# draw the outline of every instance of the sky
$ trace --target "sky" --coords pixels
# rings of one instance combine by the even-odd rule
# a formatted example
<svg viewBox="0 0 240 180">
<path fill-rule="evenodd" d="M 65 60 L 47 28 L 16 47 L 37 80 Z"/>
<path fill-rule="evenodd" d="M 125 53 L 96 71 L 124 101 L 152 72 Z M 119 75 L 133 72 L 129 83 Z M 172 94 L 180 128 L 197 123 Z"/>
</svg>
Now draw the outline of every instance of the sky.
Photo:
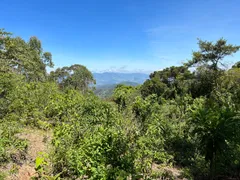
<svg viewBox="0 0 240 180">
<path fill-rule="evenodd" d="M 240 0 L 136 0 L 43 0 L 39 1 L 29 0 L 0 0 L 0 28 L 4 28 L 6 31 L 14 33 L 15 36 L 20 36 L 27 40 L 32 36 L 37 36 L 42 42 L 43 49 L 52 53 L 55 67 L 69 66 L 73 64 L 81 64 L 85 66 L 90 70 L 94 72 L 114 71 L 121 72 L 142 72 L 147 73 L 165 68 L 171 66 L 178 66 L 190 59 L 193 51 L 198 50 L 197 38 L 210 41 L 215 41 L 222 37 L 226 39 L 232 44 L 240 45 Z M 240 53 L 236 53 L 233 57 L 226 57 L 226 63 L 231 64 L 240 60 Z"/>
</svg>

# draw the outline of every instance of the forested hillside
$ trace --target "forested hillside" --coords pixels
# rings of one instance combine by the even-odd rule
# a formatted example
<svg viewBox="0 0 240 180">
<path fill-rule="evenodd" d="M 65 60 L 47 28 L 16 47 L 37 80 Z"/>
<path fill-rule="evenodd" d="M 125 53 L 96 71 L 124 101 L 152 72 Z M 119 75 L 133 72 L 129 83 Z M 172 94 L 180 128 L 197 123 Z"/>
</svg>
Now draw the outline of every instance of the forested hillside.
<svg viewBox="0 0 240 180">
<path fill-rule="evenodd" d="M 94 91 L 95 94 L 99 97 L 105 99 L 111 98 L 113 94 L 114 90 L 115 89 L 117 85 L 121 84 L 124 85 L 135 86 L 139 85 L 139 84 L 132 82 L 124 81 L 118 84 L 112 84 L 106 85 L 96 86 L 95 90 Z"/>
<path fill-rule="evenodd" d="M 114 90 L 112 97 L 107 100 L 103 100 L 94 95 L 93 88 L 96 82 L 91 72 L 84 65 L 76 64 L 66 67 L 58 68 L 48 73 L 46 68 L 54 66 L 51 53 L 44 50 L 40 40 L 36 37 L 32 37 L 27 41 L 1 29 L 0 34 L 0 179 L 102 179 L 123 179 L 234 179 L 240 179 L 240 61 L 230 68 L 224 68 L 224 58 L 233 55 L 239 50 L 240 46 L 230 44 L 223 38 L 215 42 L 198 40 L 199 49 L 193 52 L 192 59 L 177 67 L 173 66 L 151 73 L 149 79 L 139 86 L 117 85 Z M 28 172 L 25 178 L 20 177 L 22 171 Z M 34 154 L 29 153 L 35 148 Z M 39 146 L 42 142 L 48 144 Z M 29 173 L 29 168 L 34 170 Z"/>
</svg>

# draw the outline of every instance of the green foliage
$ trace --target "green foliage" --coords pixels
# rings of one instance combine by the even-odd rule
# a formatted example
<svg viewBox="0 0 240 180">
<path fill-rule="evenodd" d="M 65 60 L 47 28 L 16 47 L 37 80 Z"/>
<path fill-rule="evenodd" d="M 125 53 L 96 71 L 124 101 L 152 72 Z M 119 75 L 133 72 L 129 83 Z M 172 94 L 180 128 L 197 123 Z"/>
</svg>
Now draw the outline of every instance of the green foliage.
<svg viewBox="0 0 240 180">
<path fill-rule="evenodd" d="M 167 91 L 167 85 L 163 83 L 156 77 L 152 77 L 151 80 L 149 80 L 145 81 L 141 88 L 141 93 L 143 97 L 147 97 L 149 95 L 153 94 L 157 94 L 159 96 L 164 95 Z"/>
<path fill-rule="evenodd" d="M 210 162 L 210 172 L 213 177 L 216 172 L 216 163 L 217 159 L 226 153 L 230 153 L 227 150 L 232 143 L 238 144 L 240 135 L 239 131 L 240 125 L 240 119 L 239 112 L 235 111 L 231 106 L 230 102 L 225 102 L 220 106 L 214 102 L 209 101 L 202 98 L 203 99 L 196 99 L 193 105 L 190 109 L 190 114 L 191 132 L 199 142 L 199 148 L 204 156 L 206 160 Z"/>
<path fill-rule="evenodd" d="M 0 172 L 0 180 L 4 180 L 6 178 L 6 174 L 2 172 Z"/>
<path fill-rule="evenodd" d="M 0 44 L 0 64 L 3 65 L 0 70 L 3 72 L 15 72 L 15 73 L 23 75 L 28 81 L 35 81 L 44 80 L 46 77 L 46 67 L 48 66 L 53 67 L 52 56 L 50 52 L 43 52 L 40 40 L 39 40 L 35 37 L 31 37 L 29 41 L 29 42 L 24 41 L 23 39 L 19 37 L 15 37 L 11 36 L 11 34 L 6 32 L 2 30 L 0 30 L 0 37 L 1 35 Z"/>
<path fill-rule="evenodd" d="M 14 92 L 15 88 L 19 85 L 22 80 L 22 77 L 17 75 L 13 73 L 6 73 L 0 72 L 0 107 L 0 118 L 2 118 L 7 114 L 9 110 L 9 106 L 11 103 L 11 101 L 9 97 Z"/>
<path fill-rule="evenodd" d="M 48 165 L 47 161 L 45 160 L 46 156 L 45 158 L 46 155 L 42 153 L 36 158 L 35 163 L 35 169 L 38 173 L 38 176 L 41 177 L 43 173 L 44 169 L 45 166 Z"/>
<path fill-rule="evenodd" d="M 231 67 L 234 68 L 240 68 L 240 61 L 236 63 Z"/>
<path fill-rule="evenodd" d="M 56 71 L 52 71 L 50 74 L 50 80 L 57 82 L 62 89 L 71 88 L 85 92 L 89 89 L 89 85 L 95 84 L 95 81 L 92 74 L 86 67 L 81 65 L 76 64 L 69 67 L 65 67 L 56 69 Z"/>
<path fill-rule="evenodd" d="M 24 154 L 27 147 L 26 141 L 18 139 L 16 135 L 24 125 L 53 130 L 52 151 L 48 154 L 41 154 L 36 158 L 35 167 L 39 179 L 110 179 L 128 179 L 187 178 L 191 179 L 208 177 L 215 178 L 219 176 L 228 177 L 239 177 L 240 161 L 240 70 L 238 62 L 229 70 L 221 69 L 223 58 L 239 51 L 239 46 L 228 45 L 226 40 L 220 39 L 215 43 L 199 40 L 199 51 L 193 53 L 193 58 L 185 66 L 171 67 L 152 73 L 149 79 L 141 86 L 136 87 L 125 85 L 117 85 L 111 98 L 107 101 L 102 100 L 95 96 L 91 90 L 95 81 L 91 73 L 86 67 L 81 65 L 59 68 L 47 75 L 46 66 L 53 67 L 52 56 L 50 52 L 44 52 L 40 40 L 36 37 L 31 37 L 28 43 L 19 37 L 14 37 L 10 34 L 0 29 L 0 166 L 12 160 L 11 155 L 17 152 Z M 180 168 L 182 173 L 179 178 L 170 170 L 163 167 L 176 166 Z M 197 68 L 192 71 L 187 67 L 197 65 Z M 0 174 L 1 179 L 5 174 Z"/>
<path fill-rule="evenodd" d="M 129 95 L 134 91 L 134 87 L 120 84 L 119 86 L 118 84 L 114 91 L 113 98 L 114 102 L 118 105 L 118 110 L 121 111 L 127 107 L 127 100 Z"/>
<path fill-rule="evenodd" d="M 211 93 L 214 89 L 216 86 L 217 82 L 217 78 L 223 74 L 223 71 L 219 70 L 217 72 L 214 70 L 205 65 L 198 67 L 194 73 L 195 77 L 192 81 L 190 91 L 193 97 L 196 98 L 202 96 L 207 96 L 209 97 Z"/>
<path fill-rule="evenodd" d="M 80 115 L 73 118 L 71 122 L 59 126 L 55 128 L 54 137 L 55 155 L 54 166 L 57 171 L 63 172 L 63 175 L 80 177 L 87 176 L 91 179 L 114 179 L 120 175 L 127 177 L 133 170 L 133 153 L 131 149 L 131 138 L 124 128 L 123 122 L 120 118 L 117 112 L 108 105 L 93 97 L 89 97 L 83 100 L 83 109 Z"/>
<path fill-rule="evenodd" d="M 60 177 L 61 173 L 59 173 L 55 175 L 47 175 L 50 174 L 50 167 L 49 158 L 48 154 L 41 152 L 39 152 L 38 156 L 36 158 L 35 162 L 35 166 L 36 174 L 38 174 L 30 179 L 34 179 L 38 180 L 36 179 L 49 180 L 60 180 Z"/>
<path fill-rule="evenodd" d="M 161 71 L 156 71 L 150 75 L 150 80 L 147 80 L 143 85 L 141 89 L 141 92 L 144 98 L 151 94 L 156 94 L 165 98 L 170 99 L 174 98 L 178 94 L 182 95 L 188 92 L 186 92 L 188 87 L 187 80 L 189 80 L 193 78 L 192 74 L 186 67 L 182 66 L 176 67 L 172 66 L 172 67 L 164 69 Z"/>
<path fill-rule="evenodd" d="M 232 55 L 233 54 L 237 52 L 240 48 L 240 46 L 236 46 L 229 44 L 227 44 L 227 40 L 221 38 L 215 43 L 207 41 L 203 41 L 199 39 L 198 43 L 199 47 L 200 50 L 198 51 L 193 52 L 193 58 L 185 65 L 190 66 L 198 64 L 202 65 L 203 64 L 208 64 L 210 69 L 216 70 L 219 68 L 218 66 L 224 58 L 226 56 Z"/>
<path fill-rule="evenodd" d="M 95 94 L 99 97 L 103 99 L 108 99 L 112 97 L 115 86 L 116 85 L 105 85 L 107 86 L 102 86 L 96 87 L 96 89 L 94 91 Z"/>
<path fill-rule="evenodd" d="M 15 134 L 19 132 L 21 127 L 18 123 L 14 122 L 7 122 L 4 120 L 0 120 L 0 164 L 3 163 L 10 161 L 11 157 L 10 155 L 16 153 L 16 151 L 24 152 L 27 147 L 27 143 L 25 140 L 21 140 L 16 137 L 15 138 Z"/>
<path fill-rule="evenodd" d="M 34 83 L 36 82 L 28 83 L 23 82 L 19 84 L 21 85 L 16 86 L 14 91 L 10 93 L 7 97 L 10 103 L 8 107 L 8 113 L 6 118 L 13 115 L 15 116 L 16 120 L 24 122 L 26 124 L 31 124 L 37 126 L 39 120 L 40 121 L 45 121 L 49 120 L 47 116 L 45 114 L 45 109 L 51 102 L 51 98 L 58 94 L 57 86 L 54 84 L 46 82 L 40 83 Z"/>
</svg>

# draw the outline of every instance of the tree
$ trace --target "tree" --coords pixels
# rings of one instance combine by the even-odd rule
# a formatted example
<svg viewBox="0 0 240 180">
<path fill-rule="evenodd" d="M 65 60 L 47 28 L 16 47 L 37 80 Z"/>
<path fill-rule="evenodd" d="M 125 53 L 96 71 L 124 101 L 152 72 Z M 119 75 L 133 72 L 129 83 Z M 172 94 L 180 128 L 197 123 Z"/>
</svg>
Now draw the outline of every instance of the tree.
<svg viewBox="0 0 240 180">
<path fill-rule="evenodd" d="M 41 62 L 46 66 L 53 67 L 54 65 L 52 61 L 52 54 L 49 52 L 43 52 L 41 41 L 36 37 L 34 36 L 32 37 L 31 37 L 28 43 L 31 49 L 35 51 L 38 55 L 38 58 L 40 58 L 40 62 Z"/>
<path fill-rule="evenodd" d="M 231 44 L 227 44 L 227 40 L 226 40 L 222 38 L 215 43 L 207 41 L 198 40 L 199 49 L 201 50 L 197 51 L 194 51 L 193 54 L 192 60 L 188 61 L 185 65 L 186 65 L 189 67 L 195 65 L 201 65 L 206 64 L 208 65 L 210 69 L 217 70 L 218 70 L 219 66 L 219 62 L 222 66 L 223 65 L 221 61 L 227 56 L 231 55 L 237 52 L 240 48 L 240 46 L 236 46 Z"/>
<path fill-rule="evenodd" d="M 60 85 L 61 88 L 74 88 L 75 90 L 79 90 L 83 92 L 85 92 L 89 89 L 89 85 L 94 84 L 95 84 L 95 81 L 91 72 L 84 66 L 77 64 L 76 64 L 69 67 L 65 67 L 56 69 L 56 71 L 54 71 L 50 72 L 50 79 L 56 82 Z"/>
<path fill-rule="evenodd" d="M 141 93 L 143 97 L 146 97 L 152 94 L 157 94 L 155 95 L 162 96 L 167 90 L 167 85 L 162 82 L 156 77 L 152 77 L 150 80 L 146 80 L 142 86 L 141 89 Z"/>
<path fill-rule="evenodd" d="M 46 77 L 46 66 L 53 67 L 52 56 L 50 52 L 43 52 L 41 44 L 41 41 L 39 40 L 35 37 L 31 37 L 28 43 L 21 38 L 19 37 L 12 37 L 10 33 L 5 32 L 4 30 L 0 30 L 0 63 L 4 65 L 5 69 L 5 71 L 13 71 L 17 73 L 25 76 L 26 80 L 31 81 L 35 81 L 44 80 Z"/>
<path fill-rule="evenodd" d="M 195 66 L 197 67 L 194 72 L 194 79 L 191 84 L 191 87 L 190 91 L 193 97 L 195 98 L 201 96 L 210 96 L 211 92 L 216 88 L 218 82 L 218 78 L 224 74 L 224 70 L 220 67 L 224 66 L 223 61 L 226 56 L 232 55 L 238 51 L 240 47 L 240 46 L 236 46 L 231 44 L 227 44 L 227 40 L 223 39 L 220 39 L 215 43 L 207 41 L 198 40 L 199 49 L 198 51 L 194 51 L 192 55 L 192 60 L 188 61 L 185 65 L 186 67 L 190 67 Z"/>
<path fill-rule="evenodd" d="M 215 70 L 211 69 L 207 66 L 205 65 L 204 65 L 197 67 L 197 69 L 193 72 L 194 74 L 194 78 L 191 83 L 191 86 L 189 90 L 190 91 L 193 98 L 196 98 L 201 96 L 205 96 L 209 97 L 210 96 L 212 91 L 216 88 L 217 83 L 217 79 L 222 75 L 224 74 L 224 71 L 220 70 L 217 73 Z"/>
<path fill-rule="evenodd" d="M 173 98 L 177 95 L 175 94 L 180 94 L 185 93 L 186 87 L 187 86 L 186 82 L 191 79 L 192 79 L 193 75 L 192 74 L 187 68 L 188 67 L 181 66 L 177 67 L 173 66 L 172 67 L 163 69 L 162 71 L 156 71 L 150 75 L 150 80 L 144 81 L 146 82 L 142 85 L 141 92 L 144 97 L 145 97 L 151 94 L 157 94 L 158 96 L 162 96 L 165 98 Z"/>
<path fill-rule="evenodd" d="M 231 67 L 234 68 L 240 68 L 240 61 L 236 63 Z"/>
</svg>

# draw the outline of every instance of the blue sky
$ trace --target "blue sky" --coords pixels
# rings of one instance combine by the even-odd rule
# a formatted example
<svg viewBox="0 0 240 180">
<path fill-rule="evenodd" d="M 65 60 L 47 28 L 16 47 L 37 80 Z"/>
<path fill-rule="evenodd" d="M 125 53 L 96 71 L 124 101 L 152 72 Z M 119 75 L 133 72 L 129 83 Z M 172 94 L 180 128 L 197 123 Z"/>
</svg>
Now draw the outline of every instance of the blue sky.
<svg viewBox="0 0 240 180">
<path fill-rule="evenodd" d="M 46 51 L 52 52 L 55 67 L 67 66 L 73 64 L 81 64 L 93 71 L 110 71 L 133 72 L 150 72 L 174 65 L 176 66 L 191 58 L 191 54 L 193 50 L 197 50 L 197 38 L 213 41 L 223 37 L 227 39 L 229 43 L 240 45 L 240 0 L 234 0 L 154 0 L 50 0 L 43 0 L 39 1 L 27 0 L 1 0 L 0 5 L 1 9 L 0 14 L 0 27 L 26 39 L 34 35 L 42 41 L 43 47 Z M 230 64 L 240 60 L 240 52 L 231 57 L 227 58 L 226 62 Z"/>
</svg>

